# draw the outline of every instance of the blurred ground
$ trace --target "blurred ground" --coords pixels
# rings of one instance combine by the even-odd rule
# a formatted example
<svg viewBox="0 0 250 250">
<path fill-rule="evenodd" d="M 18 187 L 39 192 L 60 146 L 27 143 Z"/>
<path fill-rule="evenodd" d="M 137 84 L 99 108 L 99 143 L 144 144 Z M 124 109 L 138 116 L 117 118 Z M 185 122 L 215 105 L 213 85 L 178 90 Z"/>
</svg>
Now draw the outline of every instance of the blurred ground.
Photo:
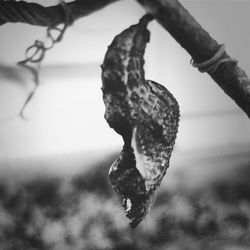
<svg viewBox="0 0 250 250">
<path fill-rule="evenodd" d="M 233 249 L 238 250 L 249 249 L 250 245 L 249 223 L 250 215 L 250 185 L 249 180 L 250 164 L 250 154 L 247 150 L 236 153 L 221 150 L 221 154 L 217 149 L 217 157 L 215 152 L 204 156 L 200 153 L 191 158 L 189 154 L 179 154 L 177 150 L 173 157 L 172 165 L 167 174 L 159 191 L 152 210 L 145 220 L 133 231 L 128 225 L 128 221 L 124 214 L 119 198 L 112 190 L 107 177 L 109 167 L 116 158 L 118 154 L 110 154 L 99 158 L 97 162 L 85 161 L 83 156 L 78 155 L 65 156 L 43 159 L 16 160 L 16 166 L 7 170 L 2 168 L 1 173 L 0 196 L 0 249 L 9 250 L 23 249 L 28 250 L 42 249 L 61 250 L 85 250 L 154 249 L 158 250 Z M 79 165 L 69 174 L 66 167 L 71 168 L 69 163 Z M 49 171 L 53 165 L 56 171 Z M 59 165 L 63 163 L 61 171 Z M 97 158 L 94 153 L 92 158 Z M 47 168 L 41 168 L 47 164 Z"/>
</svg>

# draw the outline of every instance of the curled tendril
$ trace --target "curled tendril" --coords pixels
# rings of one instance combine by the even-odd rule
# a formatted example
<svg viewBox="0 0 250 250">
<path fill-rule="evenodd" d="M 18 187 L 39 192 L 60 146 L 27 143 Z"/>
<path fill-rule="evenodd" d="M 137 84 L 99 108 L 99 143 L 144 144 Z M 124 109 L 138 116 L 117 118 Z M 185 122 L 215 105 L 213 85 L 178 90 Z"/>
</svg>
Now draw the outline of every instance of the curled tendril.
<svg viewBox="0 0 250 250">
<path fill-rule="evenodd" d="M 53 48 L 55 44 L 61 41 L 68 26 L 73 23 L 73 18 L 70 11 L 67 7 L 66 3 L 62 0 L 60 0 L 60 5 L 61 5 L 65 15 L 65 21 L 62 26 L 63 27 L 57 26 L 50 26 L 47 28 L 45 41 L 35 40 L 34 44 L 28 47 L 25 52 L 25 59 L 16 63 L 20 66 L 27 68 L 32 74 L 34 79 L 35 87 L 28 96 L 20 111 L 20 115 L 24 120 L 24 111 L 27 105 L 30 101 L 34 95 L 40 83 L 40 79 L 39 78 L 41 63 L 45 57 L 46 51 Z M 57 33 L 55 36 L 55 31 Z"/>
</svg>

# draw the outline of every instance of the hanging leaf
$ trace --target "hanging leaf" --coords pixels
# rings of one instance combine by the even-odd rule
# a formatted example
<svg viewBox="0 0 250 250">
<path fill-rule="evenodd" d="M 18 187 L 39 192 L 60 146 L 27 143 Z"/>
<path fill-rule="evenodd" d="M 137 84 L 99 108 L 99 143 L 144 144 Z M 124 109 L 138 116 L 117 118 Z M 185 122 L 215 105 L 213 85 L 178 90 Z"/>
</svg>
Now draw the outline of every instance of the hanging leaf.
<svg viewBox="0 0 250 250">
<path fill-rule="evenodd" d="M 119 158 L 114 163 L 110 168 L 109 177 L 114 190 L 124 198 L 123 205 L 127 216 L 131 221 L 131 227 L 136 227 L 147 214 L 153 202 L 154 194 L 166 172 L 178 129 L 179 115 L 179 107 L 177 102 L 171 93 L 163 86 L 153 81 L 146 81 L 144 75 L 144 59 L 143 59 L 145 48 L 150 36 L 147 26 L 148 22 L 152 20 L 152 15 L 145 15 L 137 24 L 130 27 L 114 38 L 106 53 L 102 67 L 103 94 L 103 98 L 105 106 L 105 118 L 110 126 L 112 128 L 123 137 L 124 142 L 124 146 Z"/>
</svg>

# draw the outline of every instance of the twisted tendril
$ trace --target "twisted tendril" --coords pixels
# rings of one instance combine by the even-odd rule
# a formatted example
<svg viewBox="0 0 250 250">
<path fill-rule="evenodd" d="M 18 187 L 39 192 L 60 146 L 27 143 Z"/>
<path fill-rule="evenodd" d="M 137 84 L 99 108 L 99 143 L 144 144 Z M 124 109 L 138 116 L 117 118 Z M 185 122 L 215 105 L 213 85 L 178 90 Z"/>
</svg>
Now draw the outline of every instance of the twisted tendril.
<svg viewBox="0 0 250 250">
<path fill-rule="evenodd" d="M 68 26 L 70 26 L 73 22 L 73 18 L 71 13 L 66 4 L 63 0 L 60 0 L 60 4 L 63 10 L 65 17 L 65 21 L 61 28 L 60 25 L 54 26 L 50 26 L 47 28 L 45 41 L 35 40 L 34 44 L 28 47 L 25 52 L 25 59 L 16 63 L 19 65 L 28 69 L 32 73 L 34 80 L 35 86 L 28 96 L 23 105 L 20 111 L 19 115 L 24 119 L 24 111 L 27 105 L 30 101 L 34 95 L 40 83 L 39 75 L 40 73 L 41 63 L 45 56 L 47 50 L 52 49 L 56 43 L 61 41 Z"/>
</svg>

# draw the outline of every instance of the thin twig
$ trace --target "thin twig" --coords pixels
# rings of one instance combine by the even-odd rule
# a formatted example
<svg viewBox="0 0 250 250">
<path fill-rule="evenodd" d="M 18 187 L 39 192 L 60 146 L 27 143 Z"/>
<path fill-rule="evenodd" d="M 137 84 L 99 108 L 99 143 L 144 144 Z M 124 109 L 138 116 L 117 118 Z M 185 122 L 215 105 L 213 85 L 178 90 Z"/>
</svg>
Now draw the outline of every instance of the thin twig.
<svg viewBox="0 0 250 250">
<path fill-rule="evenodd" d="M 0 25 L 7 23 L 18 23 L 16 22 L 27 23 L 32 25 L 43 26 L 54 26 L 64 22 L 64 16 L 60 5 L 47 7 L 34 3 L 28 3 L 24 1 L 20 1 L 16 2 L 12 1 L 0 1 Z M 67 8 L 71 12 L 74 19 L 72 21 L 90 14 L 118 0 L 76 0 L 66 4 Z"/>
</svg>

